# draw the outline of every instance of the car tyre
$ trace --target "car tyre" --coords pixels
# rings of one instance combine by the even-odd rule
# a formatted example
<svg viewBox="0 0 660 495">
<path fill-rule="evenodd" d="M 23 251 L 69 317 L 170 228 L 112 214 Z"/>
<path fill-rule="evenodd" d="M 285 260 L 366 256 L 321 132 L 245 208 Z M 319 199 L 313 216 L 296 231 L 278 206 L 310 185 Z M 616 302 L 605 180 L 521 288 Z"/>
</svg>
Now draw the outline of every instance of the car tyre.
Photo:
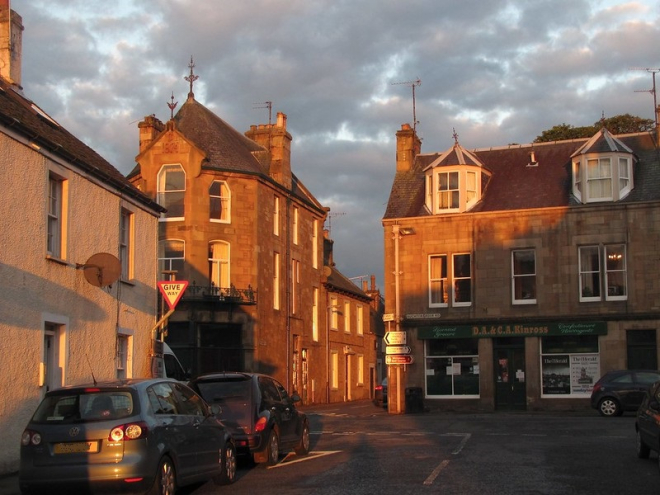
<svg viewBox="0 0 660 495">
<path fill-rule="evenodd" d="M 297 455 L 303 456 L 308 454 L 310 446 L 310 435 L 309 426 L 306 420 L 303 424 L 302 429 L 300 440 L 298 444 L 294 450 Z"/>
<path fill-rule="evenodd" d="M 610 397 L 606 397 L 601 399 L 598 405 L 598 410 L 601 416 L 607 417 L 618 416 L 622 414 L 621 407 L 616 399 Z"/>
<path fill-rule="evenodd" d="M 176 477 L 174 465 L 169 457 L 163 457 L 159 463 L 159 464 L 154 483 L 148 493 L 148 495 L 175 495 L 176 489 Z"/>
<path fill-rule="evenodd" d="M 636 435 L 636 451 L 637 457 L 641 459 L 645 459 L 649 458 L 650 453 L 650 449 L 643 441 L 639 430 L 637 430 Z M 659 456 L 659 468 L 660 466 L 660 454 Z"/>
<path fill-rule="evenodd" d="M 269 436 L 265 454 L 266 454 L 266 465 L 271 466 L 276 464 L 279 458 L 279 440 L 276 430 L 272 429 Z"/>
<path fill-rule="evenodd" d="M 225 446 L 222 452 L 220 461 L 221 465 L 221 473 L 212 479 L 216 485 L 228 485 L 234 483 L 236 478 L 237 466 L 237 458 L 235 446 L 231 441 L 228 441 Z"/>
</svg>

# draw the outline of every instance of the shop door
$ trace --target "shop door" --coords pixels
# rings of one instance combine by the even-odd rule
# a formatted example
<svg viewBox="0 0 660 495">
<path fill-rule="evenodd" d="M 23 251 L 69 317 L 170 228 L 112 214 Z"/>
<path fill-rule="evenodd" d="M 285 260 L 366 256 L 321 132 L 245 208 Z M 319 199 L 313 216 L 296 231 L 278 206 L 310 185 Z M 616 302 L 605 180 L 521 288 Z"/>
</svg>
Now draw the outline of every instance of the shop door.
<svg viewBox="0 0 660 495">
<path fill-rule="evenodd" d="M 495 407 L 499 410 L 526 410 L 526 404 L 525 351 L 523 339 L 508 339 L 504 346 L 494 340 L 494 362 L 495 368 L 494 372 L 495 382 Z"/>
</svg>

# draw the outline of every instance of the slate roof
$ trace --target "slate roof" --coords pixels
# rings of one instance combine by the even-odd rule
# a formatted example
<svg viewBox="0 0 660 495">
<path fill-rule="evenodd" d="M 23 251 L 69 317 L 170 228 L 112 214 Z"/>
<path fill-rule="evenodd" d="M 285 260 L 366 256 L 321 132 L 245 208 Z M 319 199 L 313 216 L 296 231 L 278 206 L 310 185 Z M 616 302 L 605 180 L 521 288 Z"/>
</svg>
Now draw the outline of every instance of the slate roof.
<svg viewBox="0 0 660 495">
<path fill-rule="evenodd" d="M 346 293 L 363 300 L 366 302 L 371 300 L 371 297 L 369 296 L 361 289 L 349 279 L 347 278 L 332 265 L 330 274 L 327 278 L 327 280 L 325 284 L 329 291 L 333 291 Z"/>
<path fill-rule="evenodd" d="M 622 151 L 626 148 L 632 151 L 637 159 L 633 166 L 634 190 L 619 203 L 625 203 L 641 201 L 660 200 L 660 155 L 654 141 L 655 133 L 640 133 L 617 136 L 613 138 L 599 135 L 594 139 L 581 139 L 470 150 L 491 174 L 481 200 L 470 212 L 506 211 L 511 210 L 569 206 L 577 204 L 571 193 L 571 156 L 578 152 L 611 151 L 613 146 Z M 417 156 L 410 171 L 396 172 L 384 218 L 389 219 L 432 215 L 424 206 L 425 192 L 424 170 L 444 153 L 432 153 Z M 536 166 L 529 166 L 531 150 L 535 153 Z"/>
<path fill-rule="evenodd" d="M 104 183 L 118 190 L 122 193 L 156 212 L 165 211 L 162 207 L 134 186 L 112 165 L 96 152 L 65 129 L 43 111 L 33 102 L 16 91 L 14 87 L 0 78 L 0 123 L 26 138 L 30 142 L 70 163 Z"/>
</svg>

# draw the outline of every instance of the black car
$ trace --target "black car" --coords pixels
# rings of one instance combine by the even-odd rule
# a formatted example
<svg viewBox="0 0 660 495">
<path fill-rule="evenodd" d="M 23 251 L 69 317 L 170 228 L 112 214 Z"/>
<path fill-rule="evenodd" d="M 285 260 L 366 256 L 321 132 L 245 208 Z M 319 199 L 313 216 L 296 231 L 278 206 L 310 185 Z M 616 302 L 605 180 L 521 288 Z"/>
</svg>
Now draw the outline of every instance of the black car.
<svg viewBox="0 0 660 495">
<path fill-rule="evenodd" d="M 386 376 L 382 381 L 381 384 L 376 386 L 374 390 L 374 404 L 379 407 L 387 407 L 388 401 L 388 394 L 387 396 L 388 388 L 388 380 Z"/>
<path fill-rule="evenodd" d="M 221 405 L 222 410 L 221 419 L 232 431 L 239 455 L 250 455 L 255 462 L 269 465 L 276 464 L 281 453 L 294 449 L 298 455 L 305 455 L 309 452 L 310 440 L 309 426 L 307 416 L 296 408 L 295 403 L 301 400 L 297 394 L 290 396 L 282 385 L 272 377 L 263 374 L 240 372 L 222 372 L 202 375 L 189 382 L 190 387 L 202 396 L 208 403 Z"/>
<path fill-rule="evenodd" d="M 654 370 L 618 370 L 608 372 L 599 379 L 593 388 L 591 398 L 591 406 L 599 411 L 602 416 L 619 416 L 625 411 L 636 411 L 642 402 L 646 392 L 651 385 L 660 379 L 660 371 Z"/>
<path fill-rule="evenodd" d="M 214 479 L 217 484 L 233 483 L 236 475 L 236 450 L 229 431 L 216 417 L 218 407 L 210 408 L 201 397 L 184 384 L 170 379 L 134 379 L 67 387 L 47 392 L 25 429 L 21 438 L 19 481 L 21 493 L 54 493 L 61 489 L 69 493 L 103 490 L 111 493 L 136 492 L 171 495 L 178 486 Z"/>
<path fill-rule="evenodd" d="M 660 382 L 657 382 L 648 389 L 638 410 L 635 424 L 636 432 L 636 451 L 639 458 L 648 458 L 651 450 L 659 453 L 658 458 L 658 466 L 660 470 Z"/>
</svg>

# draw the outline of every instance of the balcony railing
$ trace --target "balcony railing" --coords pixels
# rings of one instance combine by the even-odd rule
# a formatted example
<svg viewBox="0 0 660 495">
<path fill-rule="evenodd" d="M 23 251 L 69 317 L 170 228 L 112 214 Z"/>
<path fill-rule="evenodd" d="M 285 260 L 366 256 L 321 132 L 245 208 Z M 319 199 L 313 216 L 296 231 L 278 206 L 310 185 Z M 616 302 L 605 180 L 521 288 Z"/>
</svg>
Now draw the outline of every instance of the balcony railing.
<svg viewBox="0 0 660 495">
<path fill-rule="evenodd" d="M 203 301 L 245 305 L 248 304 L 256 304 L 257 300 L 257 293 L 249 284 L 247 289 L 240 289 L 231 284 L 229 288 L 224 288 L 218 287 L 213 284 L 209 286 L 200 286 L 192 282 L 187 288 L 182 299 L 190 301 Z"/>
</svg>

